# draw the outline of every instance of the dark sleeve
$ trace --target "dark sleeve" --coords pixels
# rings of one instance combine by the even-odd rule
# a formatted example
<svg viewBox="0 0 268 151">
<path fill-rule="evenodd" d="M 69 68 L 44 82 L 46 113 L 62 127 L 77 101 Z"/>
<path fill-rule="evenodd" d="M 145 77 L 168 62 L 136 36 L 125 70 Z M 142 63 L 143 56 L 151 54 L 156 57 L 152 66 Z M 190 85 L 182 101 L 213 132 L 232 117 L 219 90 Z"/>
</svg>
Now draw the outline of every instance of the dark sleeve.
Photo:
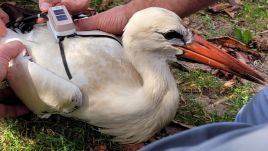
<svg viewBox="0 0 268 151">
<path fill-rule="evenodd" d="M 214 124 L 210 124 L 202 126 L 167 137 L 148 145 L 141 149 L 141 151 L 160 151 L 164 150 L 173 151 L 217 151 L 241 151 L 239 150 L 248 151 L 246 150 L 253 151 L 268 151 L 268 142 L 267 144 L 268 136 L 268 125 L 251 126 L 247 124 L 239 123 L 216 123 Z"/>
</svg>

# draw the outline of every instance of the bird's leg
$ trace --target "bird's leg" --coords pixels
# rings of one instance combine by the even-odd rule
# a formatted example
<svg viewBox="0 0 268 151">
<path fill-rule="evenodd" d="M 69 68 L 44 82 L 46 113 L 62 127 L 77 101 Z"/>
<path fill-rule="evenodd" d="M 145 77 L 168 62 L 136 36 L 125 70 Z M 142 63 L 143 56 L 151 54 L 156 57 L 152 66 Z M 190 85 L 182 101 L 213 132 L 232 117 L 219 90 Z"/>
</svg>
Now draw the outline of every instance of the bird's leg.
<svg viewBox="0 0 268 151">
<path fill-rule="evenodd" d="M 26 56 L 22 53 L 17 57 L 10 63 L 10 67 L 8 73 L 8 80 L 11 87 L 19 98 L 25 103 L 27 107 L 37 114 L 46 114 L 55 113 L 62 114 L 69 113 L 80 107 L 82 103 L 82 94 L 79 88 L 74 84 L 70 81 L 64 79 L 58 76 L 52 72 L 48 70 L 33 62 L 31 62 L 29 56 Z"/>
</svg>

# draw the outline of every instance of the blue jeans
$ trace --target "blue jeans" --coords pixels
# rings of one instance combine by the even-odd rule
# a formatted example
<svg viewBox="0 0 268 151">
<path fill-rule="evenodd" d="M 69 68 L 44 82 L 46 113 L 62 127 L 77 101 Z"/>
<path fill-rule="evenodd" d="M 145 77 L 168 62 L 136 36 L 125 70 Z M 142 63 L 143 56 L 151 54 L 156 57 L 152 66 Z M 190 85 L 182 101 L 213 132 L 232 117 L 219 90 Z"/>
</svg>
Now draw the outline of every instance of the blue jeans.
<svg viewBox="0 0 268 151">
<path fill-rule="evenodd" d="M 234 122 L 214 123 L 201 126 L 182 132 L 167 137 L 148 145 L 141 149 L 143 151 L 163 151 L 161 150 L 170 151 L 241 151 L 268 151 L 268 87 L 266 87 L 249 101 L 249 103 L 242 108 L 238 113 Z"/>
<path fill-rule="evenodd" d="M 244 105 L 238 113 L 236 117 L 235 122 L 246 123 L 253 125 L 258 125 L 263 124 L 268 122 L 268 87 L 265 87 L 265 88 L 251 99 L 248 104 Z"/>
</svg>

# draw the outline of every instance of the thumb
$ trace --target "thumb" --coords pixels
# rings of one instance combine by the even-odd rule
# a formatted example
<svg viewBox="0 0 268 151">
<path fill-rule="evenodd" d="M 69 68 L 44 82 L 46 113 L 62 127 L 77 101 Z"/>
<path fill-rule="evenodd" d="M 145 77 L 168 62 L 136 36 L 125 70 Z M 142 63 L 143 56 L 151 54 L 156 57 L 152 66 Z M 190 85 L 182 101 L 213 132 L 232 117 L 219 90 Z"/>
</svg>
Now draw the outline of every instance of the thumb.
<svg viewBox="0 0 268 151">
<path fill-rule="evenodd" d="M 21 51 L 25 49 L 25 47 L 21 42 L 17 41 L 12 41 L 5 44 L 0 45 L 0 81 L 2 81 L 6 76 L 8 69 L 8 65 L 10 60 L 16 57 Z"/>
<path fill-rule="evenodd" d="M 60 3 L 62 1 L 60 0 L 39 0 L 39 7 L 42 12 L 47 12 L 49 7 L 55 6 L 56 5 Z"/>
<path fill-rule="evenodd" d="M 50 7 L 53 5 L 47 2 L 39 2 L 39 7 L 42 12 L 47 12 L 49 8 Z"/>
<path fill-rule="evenodd" d="M 77 28 L 77 30 L 99 30 L 99 26 L 98 26 L 99 24 L 100 16 L 98 13 L 97 15 L 89 17 L 90 18 L 80 19 L 76 21 L 75 20 L 75 24 Z"/>
</svg>

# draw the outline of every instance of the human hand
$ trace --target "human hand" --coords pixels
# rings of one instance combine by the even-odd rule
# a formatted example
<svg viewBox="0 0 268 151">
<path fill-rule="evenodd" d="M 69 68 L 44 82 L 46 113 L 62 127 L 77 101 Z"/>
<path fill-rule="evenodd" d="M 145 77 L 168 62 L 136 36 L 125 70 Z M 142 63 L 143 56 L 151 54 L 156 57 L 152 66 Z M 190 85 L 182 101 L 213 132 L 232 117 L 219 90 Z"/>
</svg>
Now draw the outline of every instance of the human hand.
<svg viewBox="0 0 268 151">
<path fill-rule="evenodd" d="M 8 68 L 9 61 L 17 56 L 21 51 L 25 49 L 25 47 L 21 42 L 17 41 L 13 41 L 2 45 L 0 45 L 0 81 L 1 81 L 6 77 Z M 13 117 L 22 115 L 28 113 L 29 111 L 25 106 L 21 105 L 14 106 L 8 105 L 0 104 L 0 118 L 7 117 Z M 0 102 L 4 100 L 9 96 L 12 94 L 10 89 L 6 88 L 7 89 L 0 89 Z"/>
<path fill-rule="evenodd" d="M 39 0 L 39 7 L 42 12 L 47 12 L 49 7 L 55 6 L 58 5 L 62 5 L 66 6 L 67 10 L 71 13 L 75 13 L 77 12 L 86 10 L 88 7 L 88 3 L 89 5 L 90 0 Z"/>
<path fill-rule="evenodd" d="M 117 34 L 122 34 L 124 28 L 132 14 L 130 12 L 128 5 L 121 5 L 123 6 L 118 6 L 111 9 L 85 19 L 81 19 L 76 21 L 75 23 L 77 27 L 78 30 L 99 30 L 110 33 Z"/>
<path fill-rule="evenodd" d="M 42 12 L 47 12 L 49 7 L 55 6 L 58 5 L 62 5 L 66 6 L 67 10 L 72 14 L 77 12 L 86 10 L 88 7 L 88 3 L 89 5 L 90 0 L 39 0 L 39 7 Z M 38 18 L 37 21 L 37 23 L 44 23 L 46 20 L 43 18 Z"/>
<path fill-rule="evenodd" d="M 9 22 L 9 18 L 7 14 L 1 9 L 0 10 L 0 37 L 5 36 L 7 31 L 6 28 L 5 24 Z"/>
</svg>

